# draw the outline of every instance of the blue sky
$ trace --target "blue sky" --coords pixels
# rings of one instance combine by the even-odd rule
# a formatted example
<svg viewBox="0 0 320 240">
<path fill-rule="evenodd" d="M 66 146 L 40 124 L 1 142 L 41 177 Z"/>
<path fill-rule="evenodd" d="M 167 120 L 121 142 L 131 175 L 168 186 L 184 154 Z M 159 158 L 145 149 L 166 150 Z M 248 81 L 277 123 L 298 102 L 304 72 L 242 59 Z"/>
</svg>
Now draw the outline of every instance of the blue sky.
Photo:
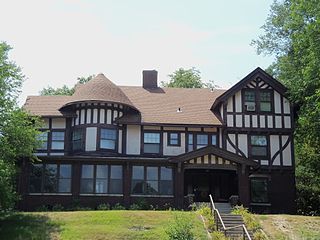
<svg viewBox="0 0 320 240">
<path fill-rule="evenodd" d="M 250 42 L 262 33 L 261 27 L 264 23 L 269 11 L 272 0 L 228 0 L 222 1 L 210 0 L 201 0 L 197 1 L 181 0 L 135 0 L 99 1 L 61 0 L 53 1 L 47 0 L 37 1 L 33 0 L 25 1 L 10 0 L 4 1 L 0 0 L 2 10 L 0 16 L 0 41 L 5 41 L 13 47 L 10 56 L 22 69 L 27 78 L 24 84 L 23 91 L 20 97 L 20 102 L 24 102 L 27 95 L 37 95 L 42 88 L 48 86 L 58 87 L 64 84 L 71 86 L 76 82 L 77 77 L 86 76 L 103 72 L 110 80 L 120 85 L 141 85 L 141 74 L 143 69 L 154 69 L 158 71 L 159 81 L 168 81 L 168 75 L 180 67 L 187 68 L 195 67 L 200 70 L 203 81 L 213 80 L 215 84 L 227 89 L 234 84 L 258 66 L 265 68 L 272 62 L 272 58 L 257 55 Z"/>
</svg>

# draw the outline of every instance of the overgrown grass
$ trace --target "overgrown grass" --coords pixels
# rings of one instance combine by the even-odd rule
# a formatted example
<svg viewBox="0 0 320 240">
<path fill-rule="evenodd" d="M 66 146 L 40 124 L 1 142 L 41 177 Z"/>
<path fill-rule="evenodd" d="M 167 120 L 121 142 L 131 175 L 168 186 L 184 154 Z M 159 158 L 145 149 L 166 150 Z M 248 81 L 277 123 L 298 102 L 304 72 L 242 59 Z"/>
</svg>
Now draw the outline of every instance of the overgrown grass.
<svg viewBox="0 0 320 240">
<path fill-rule="evenodd" d="M 16 213 L 0 217 L 0 239 L 20 240 L 24 240 L 60 239 L 64 240 L 79 239 L 90 239 L 97 240 L 110 239 L 114 240 L 121 239 L 125 239 L 129 240 L 134 239 L 169 239 L 165 231 L 174 219 L 177 213 L 187 221 L 192 222 L 192 231 L 196 239 L 207 239 L 206 233 L 198 214 L 194 212 L 162 211 L 140 211 L 118 210 L 113 210 L 109 211 L 86 211 L 64 212 L 47 212 L 25 213 Z"/>
<path fill-rule="evenodd" d="M 258 220 L 266 233 L 270 239 L 278 240 L 293 239 L 308 239 L 313 240 L 320 239 L 320 217 L 309 216 L 289 215 L 284 215 L 281 214 L 277 215 L 254 215 Z"/>
</svg>

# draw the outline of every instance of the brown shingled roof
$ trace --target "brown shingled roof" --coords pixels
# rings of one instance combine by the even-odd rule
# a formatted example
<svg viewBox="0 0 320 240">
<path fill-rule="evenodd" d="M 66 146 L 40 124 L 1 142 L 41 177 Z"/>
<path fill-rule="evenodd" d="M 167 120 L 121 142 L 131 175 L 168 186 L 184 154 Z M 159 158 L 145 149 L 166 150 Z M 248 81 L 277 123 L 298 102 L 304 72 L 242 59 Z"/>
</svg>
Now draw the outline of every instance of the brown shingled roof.
<svg viewBox="0 0 320 240">
<path fill-rule="evenodd" d="M 121 90 L 125 93 L 134 105 L 141 113 L 141 122 L 144 123 L 181 124 L 217 125 L 221 125 L 221 123 L 210 109 L 216 98 L 226 91 L 214 89 L 212 92 L 208 89 L 173 88 L 167 88 L 145 89 L 141 87 L 121 86 Z M 177 112 L 180 107 L 181 112 Z"/>
<path fill-rule="evenodd" d="M 71 99 L 71 96 L 66 96 L 57 95 L 53 96 L 28 96 L 26 100 L 26 102 L 23 106 L 23 110 L 24 109 L 28 112 L 33 115 L 44 116 L 54 116 L 58 117 L 60 116 L 64 116 L 64 114 L 60 111 L 59 110 L 61 106 L 62 106 Z"/>
<path fill-rule="evenodd" d="M 134 109 L 140 110 L 141 118 L 136 114 L 131 115 L 130 120 L 134 119 L 133 122 L 141 121 L 144 124 L 148 124 L 203 125 L 221 125 L 221 123 L 210 109 L 216 98 L 225 92 L 225 90 L 196 89 L 176 88 L 166 88 L 146 89 L 141 87 L 127 86 L 117 86 L 114 84 L 101 73 L 87 83 L 78 87 L 73 96 L 31 96 L 27 98 L 24 108 L 32 114 L 43 116 L 55 116 L 60 117 L 66 115 L 60 111 L 64 107 L 78 102 L 91 101 L 113 102 L 127 105 Z M 180 107 L 180 112 L 177 111 Z"/>
<path fill-rule="evenodd" d="M 130 101 L 126 95 L 121 91 L 121 89 L 107 78 L 106 78 L 104 74 L 100 73 L 95 77 L 85 84 L 80 85 L 76 87 L 75 92 L 70 99 L 70 101 L 65 104 L 65 106 L 73 104 L 77 102 L 92 101 L 96 101 L 111 102 L 123 104 L 130 106 L 134 108 L 134 105 Z"/>
</svg>

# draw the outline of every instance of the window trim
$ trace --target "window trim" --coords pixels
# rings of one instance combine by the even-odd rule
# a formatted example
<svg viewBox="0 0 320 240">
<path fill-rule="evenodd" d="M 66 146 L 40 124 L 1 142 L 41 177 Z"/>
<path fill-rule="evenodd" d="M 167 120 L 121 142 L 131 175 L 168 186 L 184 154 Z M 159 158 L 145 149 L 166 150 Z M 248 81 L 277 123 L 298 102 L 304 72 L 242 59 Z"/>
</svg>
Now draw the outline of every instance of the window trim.
<svg viewBox="0 0 320 240">
<path fill-rule="evenodd" d="M 274 91 L 271 89 L 244 88 L 241 90 L 242 108 L 244 113 L 249 114 L 255 114 L 259 113 L 264 114 L 270 114 L 274 113 Z M 247 91 L 256 93 L 255 94 L 255 111 L 247 111 L 245 101 L 245 92 Z M 271 107 L 270 111 L 262 111 L 261 108 L 261 94 L 259 93 L 266 93 L 266 92 L 270 93 L 270 103 Z"/>
<path fill-rule="evenodd" d="M 219 145 L 219 132 L 209 132 L 197 131 L 195 132 L 186 132 L 186 152 L 189 152 L 197 150 L 197 136 L 198 134 L 203 135 L 207 135 L 208 137 L 208 145 L 206 146 L 215 146 L 218 147 Z M 216 144 L 214 145 L 212 143 L 212 136 L 216 136 Z M 192 135 L 193 140 L 192 144 L 189 144 L 190 135 Z M 192 146 L 194 147 L 190 150 L 189 151 L 189 146 L 193 145 Z"/>
<path fill-rule="evenodd" d="M 179 132 L 167 132 L 167 146 L 171 146 L 180 147 L 181 145 L 181 133 Z M 171 134 L 177 134 L 177 144 L 171 144 Z"/>
<path fill-rule="evenodd" d="M 130 167 L 131 171 L 131 176 L 130 183 L 131 187 L 130 188 L 130 196 L 135 196 L 154 197 L 163 197 L 167 196 L 172 197 L 175 195 L 174 183 L 174 179 L 175 173 L 174 175 L 174 170 L 175 169 L 170 166 L 149 165 L 143 165 L 135 164 L 137 165 L 133 165 Z M 161 194 L 161 181 L 171 181 L 172 187 L 172 194 L 166 195 L 168 194 Z M 148 181 L 157 181 L 158 187 L 158 192 L 157 194 L 147 193 L 146 190 L 146 186 Z M 156 167 L 157 169 L 157 180 L 148 180 L 147 177 L 147 168 L 150 167 Z M 133 179 L 133 167 L 143 167 L 143 179 Z M 162 180 L 161 177 L 161 169 L 162 167 L 171 169 L 171 180 Z M 133 193 L 133 182 L 134 180 L 138 180 L 142 181 L 142 193 Z"/>
<path fill-rule="evenodd" d="M 270 185 L 269 187 L 270 183 L 269 184 L 270 180 L 268 177 L 264 177 L 260 176 L 262 177 L 254 177 L 250 178 L 250 203 L 255 204 L 266 204 L 270 203 L 270 198 L 269 193 Z M 253 200 L 253 192 L 252 181 L 254 180 L 262 180 L 266 181 L 266 193 L 267 201 L 260 202 L 254 201 Z"/>
<path fill-rule="evenodd" d="M 68 194 L 66 195 L 72 194 L 73 189 L 72 185 L 73 179 L 72 180 L 73 170 L 73 165 L 69 163 L 52 163 L 48 162 L 50 163 L 34 163 L 41 166 L 41 175 L 40 179 L 41 181 L 40 192 L 30 192 L 31 176 L 31 171 L 34 164 L 31 163 L 30 162 L 28 173 L 28 194 L 30 195 L 34 194 L 36 195 L 41 194 L 46 195 L 55 195 Z M 57 180 L 55 184 L 56 186 L 56 191 L 54 192 L 46 192 L 44 191 L 45 183 L 45 175 L 44 173 L 46 165 L 56 165 L 57 167 L 57 172 L 55 175 L 56 180 Z M 59 180 L 61 179 L 70 179 L 70 191 L 68 192 L 59 192 Z M 71 172 L 70 173 L 70 178 L 61 178 L 60 175 L 60 166 L 62 165 L 70 165 Z"/>
<path fill-rule="evenodd" d="M 87 132 L 83 130 L 86 128 L 80 127 L 73 127 L 72 131 L 71 132 L 71 146 L 70 146 L 73 152 L 79 152 L 84 151 L 84 149 L 85 143 L 84 145 L 85 137 L 85 132 Z M 74 142 L 75 142 L 73 138 L 73 135 L 74 131 L 79 131 L 80 133 L 80 139 L 76 141 L 79 141 L 80 143 L 80 148 L 78 149 L 74 149 Z"/>
<path fill-rule="evenodd" d="M 80 189 L 79 194 L 82 195 L 114 195 L 112 194 L 119 195 L 123 195 L 124 193 L 124 169 L 123 165 L 119 164 L 105 164 L 99 163 L 101 164 L 95 164 L 88 163 L 84 164 L 81 164 L 80 173 Z M 82 171 L 82 166 L 85 165 L 92 165 L 93 167 L 93 191 L 91 192 L 82 192 L 81 189 Z M 111 172 L 111 171 L 111 166 L 121 166 L 122 168 L 121 185 L 122 183 L 122 192 L 120 193 L 110 193 Z M 97 166 L 99 165 L 106 166 L 108 167 L 107 184 L 107 192 L 105 193 L 98 193 L 96 190 L 97 171 Z M 90 178 L 86 178 L 84 179 L 88 179 Z"/>
<path fill-rule="evenodd" d="M 255 133 L 250 133 L 252 134 L 248 134 L 248 137 L 249 155 L 251 159 L 263 160 L 267 160 L 270 159 L 270 142 L 269 135 L 265 134 Z M 261 136 L 266 137 L 266 142 L 267 142 L 266 146 L 257 145 L 253 145 L 251 142 L 251 137 L 253 136 Z M 266 149 L 266 155 L 262 156 L 260 156 L 252 155 L 252 147 L 256 147 L 255 146 L 261 147 L 265 147 Z"/>
<path fill-rule="evenodd" d="M 150 155 L 148 156 L 162 155 L 163 153 L 163 132 L 159 130 L 142 130 L 141 133 L 141 151 L 142 155 Z M 145 133 L 154 133 L 159 134 L 159 140 L 160 138 L 159 145 L 159 152 L 157 153 L 151 153 L 145 152 L 145 144 L 149 144 L 144 142 L 145 138 L 145 136 L 144 138 Z"/>
<path fill-rule="evenodd" d="M 119 138 L 119 129 L 115 127 L 111 126 L 102 126 L 104 127 L 99 127 L 97 133 L 97 150 L 105 151 L 110 152 L 118 152 Z M 115 147 L 114 149 L 102 148 L 101 145 L 101 139 L 102 141 L 101 135 L 103 129 L 111 130 L 115 130 L 116 136 L 115 143 Z M 111 140 L 109 139 L 104 139 L 107 140 Z"/>
<path fill-rule="evenodd" d="M 50 150 L 55 151 L 64 151 L 66 147 L 66 134 L 65 130 L 61 129 L 52 129 L 50 132 Z M 64 139 L 62 140 L 53 140 L 53 133 L 56 132 L 63 132 L 64 134 Z M 65 143 L 63 145 L 63 149 L 57 149 L 53 148 L 53 142 L 61 142 Z"/>
</svg>

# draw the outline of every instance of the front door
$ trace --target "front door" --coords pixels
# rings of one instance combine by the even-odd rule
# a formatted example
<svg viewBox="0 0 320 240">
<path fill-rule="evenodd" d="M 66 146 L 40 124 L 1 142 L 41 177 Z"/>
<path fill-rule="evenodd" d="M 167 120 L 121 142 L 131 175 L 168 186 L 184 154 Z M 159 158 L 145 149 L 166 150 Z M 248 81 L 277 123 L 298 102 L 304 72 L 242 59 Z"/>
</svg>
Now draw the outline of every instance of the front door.
<svg viewBox="0 0 320 240">
<path fill-rule="evenodd" d="M 185 172 L 185 178 L 184 193 L 185 195 L 192 194 L 194 195 L 194 202 L 209 202 L 209 194 L 211 194 L 216 202 L 223 202 L 227 201 L 231 195 L 237 195 L 238 191 L 237 182 L 236 171 L 227 170 L 199 169 L 186 169 Z"/>
</svg>

